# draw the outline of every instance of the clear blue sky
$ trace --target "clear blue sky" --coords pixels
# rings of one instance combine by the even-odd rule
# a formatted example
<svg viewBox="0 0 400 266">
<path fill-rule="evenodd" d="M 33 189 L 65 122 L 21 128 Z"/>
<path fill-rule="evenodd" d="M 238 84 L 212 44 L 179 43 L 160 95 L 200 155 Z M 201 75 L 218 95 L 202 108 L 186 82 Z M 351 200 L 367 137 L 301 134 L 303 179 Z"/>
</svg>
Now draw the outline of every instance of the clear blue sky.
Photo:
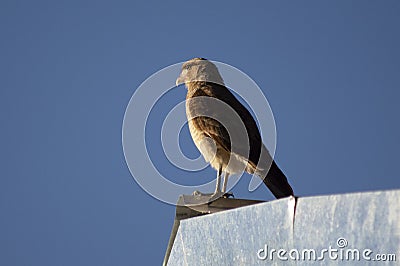
<svg viewBox="0 0 400 266">
<path fill-rule="evenodd" d="M 174 216 L 174 207 L 160 202 L 145 193 L 133 180 L 124 160 L 121 142 L 121 129 L 125 108 L 135 89 L 151 74 L 166 66 L 195 57 L 203 57 L 233 65 L 254 79 L 266 94 L 275 116 L 277 127 L 277 162 L 288 176 L 297 195 L 307 196 L 400 188 L 398 164 L 400 145 L 399 105 L 400 91 L 400 2 L 396 1 L 266 1 L 259 5 L 241 1 L 155 2 L 136 4 L 131 1 L 1 1 L 0 6 L 0 219 L 0 265 L 159 265 L 163 258 Z M 263 187 L 252 193 L 247 192 L 248 180 L 243 180 L 232 190 L 237 197 L 272 200 L 272 195 Z M 176 171 L 164 158 L 160 158 L 159 167 L 169 173 L 178 173 L 188 180 L 198 175 Z M 187 144 L 186 153 L 196 153 L 185 129 L 180 140 Z M 208 168 L 201 176 L 212 179 L 216 172 Z M 173 96 L 184 100 L 184 89 Z M 153 149 L 157 149 L 159 134 L 153 131 L 156 140 Z"/>
</svg>

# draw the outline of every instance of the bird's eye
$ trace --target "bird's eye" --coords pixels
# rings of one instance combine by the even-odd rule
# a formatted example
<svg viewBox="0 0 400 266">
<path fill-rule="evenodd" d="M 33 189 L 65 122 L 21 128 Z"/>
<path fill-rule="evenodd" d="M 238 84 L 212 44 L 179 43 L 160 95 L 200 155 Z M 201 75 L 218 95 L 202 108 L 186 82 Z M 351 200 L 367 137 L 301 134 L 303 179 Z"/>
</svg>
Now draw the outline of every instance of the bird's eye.
<svg viewBox="0 0 400 266">
<path fill-rule="evenodd" d="M 190 70 L 192 66 L 190 65 L 189 65 L 185 68 L 188 70 Z"/>
</svg>

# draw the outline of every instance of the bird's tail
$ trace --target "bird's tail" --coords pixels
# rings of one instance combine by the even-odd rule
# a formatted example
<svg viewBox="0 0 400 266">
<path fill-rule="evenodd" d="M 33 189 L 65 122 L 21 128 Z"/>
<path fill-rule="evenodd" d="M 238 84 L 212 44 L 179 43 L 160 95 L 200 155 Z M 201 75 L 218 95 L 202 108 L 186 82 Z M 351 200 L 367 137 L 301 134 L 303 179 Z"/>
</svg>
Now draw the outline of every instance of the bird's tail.
<svg viewBox="0 0 400 266">
<path fill-rule="evenodd" d="M 270 167 L 268 172 L 260 173 L 260 177 L 263 178 L 264 183 L 277 199 L 290 196 L 294 196 L 293 190 L 289 183 L 288 182 L 287 178 L 274 161 L 272 161 L 271 167 Z"/>
</svg>

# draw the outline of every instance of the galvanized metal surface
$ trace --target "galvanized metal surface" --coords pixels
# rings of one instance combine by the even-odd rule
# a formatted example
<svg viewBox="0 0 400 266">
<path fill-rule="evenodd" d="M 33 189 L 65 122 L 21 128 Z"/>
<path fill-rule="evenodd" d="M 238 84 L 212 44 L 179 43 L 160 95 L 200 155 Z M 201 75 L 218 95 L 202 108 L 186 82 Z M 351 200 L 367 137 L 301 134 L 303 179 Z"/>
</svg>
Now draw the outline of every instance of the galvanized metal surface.
<svg viewBox="0 0 400 266">
<path fill-rule="evenodd" d="M 312 265 L 400 265 L 400 190 L 395 190 L 300 198 L 296 201 L 293 197 L 230 210 L 203 216 L 182 220 L 172 247 L 168 265 Z M 386 255 L 386 260 L 393 259 L 392 253 L 397 261 L 377 261 L 376 255 Z"/>
</svg>

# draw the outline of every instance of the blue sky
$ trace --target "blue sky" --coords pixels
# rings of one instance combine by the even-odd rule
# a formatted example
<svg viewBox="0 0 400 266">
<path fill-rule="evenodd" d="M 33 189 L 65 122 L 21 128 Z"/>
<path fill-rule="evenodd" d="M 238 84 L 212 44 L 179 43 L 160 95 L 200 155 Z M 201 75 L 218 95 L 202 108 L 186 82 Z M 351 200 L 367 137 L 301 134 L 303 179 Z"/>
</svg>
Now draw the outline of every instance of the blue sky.
<svg viewBox="0 0 400 266">
<path fill-rule="evenodd" d="M 400 92 L 400 35 L 400 3 L 394 0 L 380 1 L 267 1 L 249 4 L 242 1 L 221 2 L 207 1 L 191 3 L 186 1 L 134 3 L 130 1 L 109 2 L 101 1 L 1 1 L 0 6 L 0 121 L 1 125 L 0 136 L 0 265 L 156 265 L 162 262 L 174 216 L 174 207 L 158 201 L 147 194 L 135 183 L 125 163 L 121 141 L 122 123 L 125 109 L 136 88 L 150 75 L 164 67 L 196 57 L 202 57 L 231 64 L 248 74 L 262 88 L 273 110 L 277 127 L 277 143 L 276 160 L 287 175 L 297 195 L 307 196 L 400 188 L 398 169 Z M 199 178 L 211 180 L 216 172 L 209 168 L 201 173 L 180 172 L 160 157 L 158 167 L 168 175 L 175 175 L 185 182 Z M 248 179 L 242 179 L 233 190 L 235 197 L 272 200 L 273 196 L 263 186 L 252 193 L 247 191 Z M 180 139 L 186 155 L 194 157 L 197 153 L 184 127 Z M 182 88 L 165 99 L 184 99 L 186 91 Z M 154 141 L 150 149 L 159 150 L 159 132 L 153 130 Z M 158 112 L 166 112 L 167 103 Z"/>
</svg>

